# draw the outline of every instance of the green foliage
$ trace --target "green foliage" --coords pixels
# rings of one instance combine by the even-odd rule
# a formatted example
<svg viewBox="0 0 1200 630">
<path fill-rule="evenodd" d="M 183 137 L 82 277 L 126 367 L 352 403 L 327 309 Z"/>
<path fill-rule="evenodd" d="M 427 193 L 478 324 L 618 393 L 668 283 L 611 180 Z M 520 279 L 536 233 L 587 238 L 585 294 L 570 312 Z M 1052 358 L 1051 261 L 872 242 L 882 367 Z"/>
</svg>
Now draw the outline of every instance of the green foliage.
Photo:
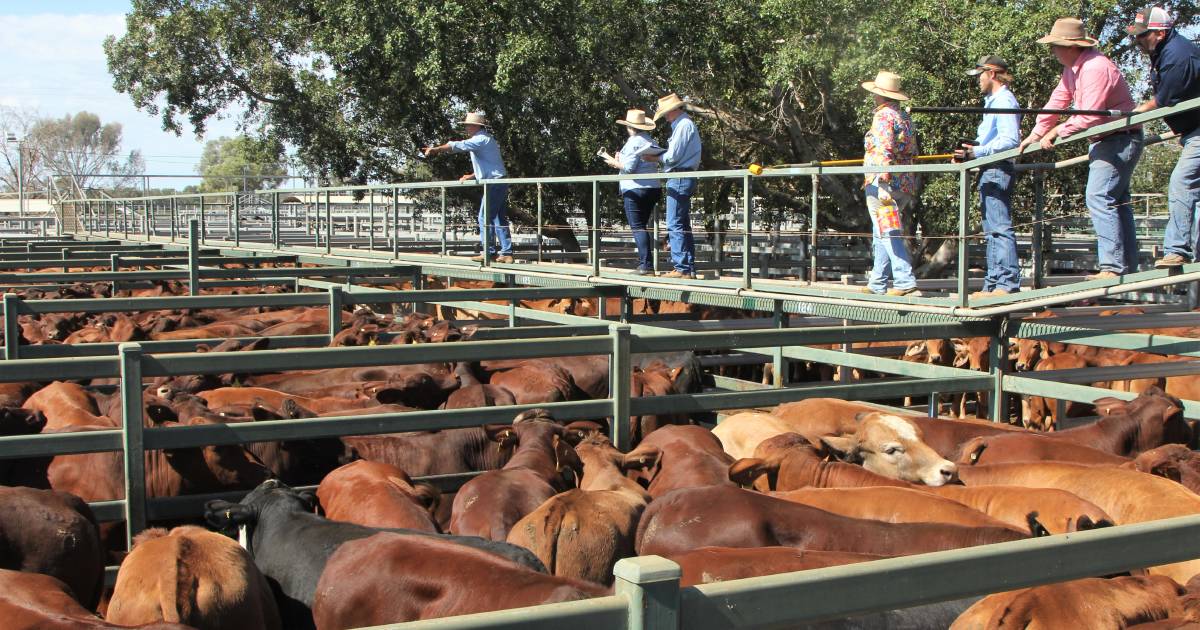
<svg viewBox="0 0 1200 630">
<path fill-rule="evenodd" d="M 206 178 L 200 185 L 200 192 L 250 191 L 278 186 L 283 180 L 271 177 L 286 175 L 287 169 L 283 159 L 283 144 L 275 139 L 256 139 L 245 136 L 223 137 L 206 143 L 200 162 L 195 169 Z"/>
<path fill-rule="evenodd" d="M 467 170 L 462 156 L 416 164 L 415 148 L 456 137 L 450 122 L 467 110 L 482 109 L 491 117 L 513 176 L 562 175 L 608 172 L 592 155 L 597 147 L 617 148 L 624 134 L 613 122 L 629 106 L 651 110 L 656 97 L 675 90 L 692 101 L 705 146 L 704 168 L 733 168 L 753 161 L 774 164 L 859 156 L 872 105 L 859 85 L 882 67 L 901 73 L 916 105 L 978 104 L 976 83 L 962 74 L 980 55 L 997 52 L 1012 63 L 1021 104 L 1042 105 L 1062 71 L 1045 47 L 1033 42 L 1059 17 L 1081 13 L 1110 53 L 1131 69 L 1145 65 L 1122 30 L 1145 0 L 1108 0 L 1104 2 L 968 0 L 796 0 L 663 2 L 659 0 L 213 0 L 186 4 L 175 0 L 134 0 L 125 35 L 105 42 L 116 88 L 129 94 L 137 106 L 161 115 L 166 129 L 203 128 L 205 121 L 233 104 L 246 107 L 246 126 L 294 147 L 308 168 L 340 182 L 395 181 L 404 177 L 455 178 Z M 823 177 L 823 226 L 859 228 L 866 224 L 859 181 L 849 177 Z M 808 214 L 809 180 L 757 181 L 761 217 L 776 219 Z M 920 220 L 927 235 L 956 230 L 957 182 L 935 177 L 929 184 Z M 959 137 L 973 134 L 978 117 L 916 117 L 925 153 L 947 152 Z M 589 187 L 545 186 L 547 217 L 561 219 L 568 207 L 590 207 Z M 703 184 L 701 213 L 711 217 L 741 192 L 729 184 Z M 517 187 L 512 204 L 520 222 L 528 223 L 533 207 L 531 187 Z M 1080 172 L 1068 170 L 1048 181 L 1048 193 L 1079 188 Z M 1174 0 L 1168 6 L 1189 24 L 1197 11 L 1191 0 Z M 620 217 L 613 194 L 604 189 L 608 216 Z M 470 200 L 452 195 L 451 203 L 469 208 Z M 666 139 L 665 124 L 654 135 Z"/>
</svg>

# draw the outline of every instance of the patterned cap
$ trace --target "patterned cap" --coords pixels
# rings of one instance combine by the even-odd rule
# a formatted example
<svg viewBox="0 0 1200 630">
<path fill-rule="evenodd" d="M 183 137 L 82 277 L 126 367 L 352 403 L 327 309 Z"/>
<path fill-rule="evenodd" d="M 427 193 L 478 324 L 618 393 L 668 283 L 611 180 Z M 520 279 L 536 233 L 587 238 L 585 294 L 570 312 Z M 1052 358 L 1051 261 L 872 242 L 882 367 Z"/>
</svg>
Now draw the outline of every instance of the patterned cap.
<svg viewBox="0 0 1200 630">
<path fill-rule="evenodd" d="M 970 76 L 976 76 L 986 71 L 991 70 L 1005 73 L 1009 73 L 1009 67 L 1006 61 L 1001 57 L 994 55 L 984 55 L 978 61 L 973 69 L 966 71 L 966 74 Z"/>
<path fill-rule="evenodd" d="M 1150 30 L 1168 30 L 1174 27 L 1173 19 L 1162 7 L 1152 6 L 1140 10 L 1136 15 L 1134 24 L 1127 27 L 1127 31 L 1130 35 L 1138 36 Z"/>
</svg>

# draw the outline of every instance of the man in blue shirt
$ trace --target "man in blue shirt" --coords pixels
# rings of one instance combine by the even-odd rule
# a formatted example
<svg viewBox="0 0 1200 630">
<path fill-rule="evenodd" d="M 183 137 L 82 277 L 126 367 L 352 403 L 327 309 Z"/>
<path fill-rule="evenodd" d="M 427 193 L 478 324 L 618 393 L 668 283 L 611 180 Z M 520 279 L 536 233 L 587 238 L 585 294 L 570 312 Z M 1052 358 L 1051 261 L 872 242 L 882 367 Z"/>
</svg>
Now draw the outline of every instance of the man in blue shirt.
<svg viewBox="0 0 1200 630">
<path fill-rule="evenodd" d="M 662 275 L 666 277 L 695 279 L 695 257 L 692 230 L 690 220 L 690 204 L 697 185 L 696 178 L 675 178 L 667 180 L 667 192 L 666 215 L 670 247 L 674 270 Z M 664 117 L 671 125 L 671 133 L 667 151 L 660 156 L 645 155 L 644 159 L 651 162 L 660 161 L 664 172 L 682 172 L 693 171 L 699 168 L 702 146 L 695 124 L 684 110 L 685 103 L 673 93 L 659 99 L 654 117 L 655 121 Z"/>
<path fill-rule="evenodd" d="M 463 121 L 456 123 L 465 127 L 468 138 L 464 140 L 448 142 L 439 146 L 423 148 L 426 157 L 448 152 L 458 153 L 469 152 L 473 171 L 459 178 L 460 183 L 474 179 L 480 181 L 506 178 L 507 174 L 497 141 L 488 129 L 486 119 L 482 113 L 468 113 Z M 481 242 L 496 263 L 512 263 L 512 246 L 507 215 L 508 184 L 485 184 L 486 193 L 481 201 L 478 219 L 481 233 Z M 480 263 L 485 258 L 481 255 L 471 258 Z M 499 256 L 496 255 L 496 245 L 499 241 Z M 491 247 L 487 247 L 490 239 Z"/>
<path fill-rule="evenodd" d="M 1154 96 L 1134 109 L 1140 112 L 1171 106 L 1200 96 L 1200 48 L 1173 28 L 1173 20 L 1163 8 L 1148 7 L 1138 13 L 1134 23 L 1126 31 L 1134 37 L 1138 47 L 1149 55 L 1151 67 L 1150 78 Z M 1198 250 L 1196 227 L 1196 213 L 1200 200 L 1200 110 L 1193 110 L 1165 117 L 1165 122 L 1172 131 L 1178 135 L 1183 148 L 1179 159 L 1170 179 L 1168 191 L 1169 219 L 1164 236 L 1165 256 L 1154 264 L 1158 268 L 1174 268 L 1193 261 Z"/>
<path fill-rule="evenodd" d="M 1021 281 L 1015 234 L 1011 223 L 1010 204 L 1014 178 L 1014 164 L 1010 159 L 984 166 L 979 175 L 979 188 L 986 244 L 987 271 L 982 291 L 973 295 L 980 297 L 1007 295 L 1019 291 Z M 959 161 L 987 156 L 1015 148 L 1021 143 L 1019 115 L 987 113 L 978 127 L 976 145 L 965 144 L 954 153 Z M 967 71 L 968 76 L 977 76 L 980 90 L 985 95 L 984 107 L 988 109 L 1010 109 L 1019 107 L 1018 102 L 1008 86 L 1013 79 L 1005 60 L 995 55 L 986 55 L 979 60 L 974 69 Z"/>
</svg>

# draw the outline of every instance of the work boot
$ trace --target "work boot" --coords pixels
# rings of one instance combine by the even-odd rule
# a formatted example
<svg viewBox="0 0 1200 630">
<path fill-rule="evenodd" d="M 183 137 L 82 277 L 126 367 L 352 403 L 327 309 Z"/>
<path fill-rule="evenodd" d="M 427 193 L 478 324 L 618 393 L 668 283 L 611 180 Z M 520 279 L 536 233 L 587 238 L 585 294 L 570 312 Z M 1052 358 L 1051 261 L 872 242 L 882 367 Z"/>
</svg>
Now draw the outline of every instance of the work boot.
<svg viewBox="0 0 1200 630">
<path fill-rule="evenodd" d="M 493 262 L 498 263 L 506 264 L 510 263 L 514 263 L 514 258 L 509 255 L 501 255 L 494 258 Z"/>
<path fill-rule="evenodd" d="M 1086 276 L 1086 280 L 1097 280 L 1116 279 L 1121 277 L 1121 274 L 1111 271 L 1106 270 Z"/>
<path fill-rule="evenodd" d="M 485 260 L 483 255 L 475 255 L 477 256 L 473 256 L 469 259 L 472 261 L 481 263 Z"/>
<path fill-rule="evenodd" d="M 916 286 L 911 288 L 903 289 L 894 288 L 890 289 L 886 292 L 886 295 L 893 296 L 899 296 L 920 297 L 923 295 Z"/>
<path fill-rule="evenodd" d="M 677 270 L 672 271 L 661 274 L 661 277 L 666 278 L 696 279 L 696 275 L 693 273 L 684 273 Z"/>
<path fill-rule="evenodd" d="M 649 268 L 642 267 L 638 267 L 638 268 L 632 271 L 632 274 L 640 276 L 653 275 L 653 270 Z"/>
<path fill-rule="evenodd" d="M 1189 261 L 1184 257 L 1175 253 L 1171 253 L 1158 260 L 1154 264 L 1155 268 L 1163 269 L 1164 268 L 1176 268 L 1189 263 Z"/>
</svg>

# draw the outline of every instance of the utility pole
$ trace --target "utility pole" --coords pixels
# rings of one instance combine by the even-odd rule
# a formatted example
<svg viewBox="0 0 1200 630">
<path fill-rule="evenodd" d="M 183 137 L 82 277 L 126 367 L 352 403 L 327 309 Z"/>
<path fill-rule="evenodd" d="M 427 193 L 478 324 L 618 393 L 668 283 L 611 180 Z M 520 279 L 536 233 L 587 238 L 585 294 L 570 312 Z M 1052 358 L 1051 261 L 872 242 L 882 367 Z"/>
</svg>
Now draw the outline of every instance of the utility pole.
<svg viewBox="0 0 1200 630">
<path fill-rule="evenodd" d="M 18 189 L 18 208 L 20 218 L 25 216 L 24 188 L 23 167 L 23 139 L 18 139 L 15 134 L 10 132 L 6 137 L 6 143 L 17 145 L 18 155 L 17 183 Z"/>
</svg>

